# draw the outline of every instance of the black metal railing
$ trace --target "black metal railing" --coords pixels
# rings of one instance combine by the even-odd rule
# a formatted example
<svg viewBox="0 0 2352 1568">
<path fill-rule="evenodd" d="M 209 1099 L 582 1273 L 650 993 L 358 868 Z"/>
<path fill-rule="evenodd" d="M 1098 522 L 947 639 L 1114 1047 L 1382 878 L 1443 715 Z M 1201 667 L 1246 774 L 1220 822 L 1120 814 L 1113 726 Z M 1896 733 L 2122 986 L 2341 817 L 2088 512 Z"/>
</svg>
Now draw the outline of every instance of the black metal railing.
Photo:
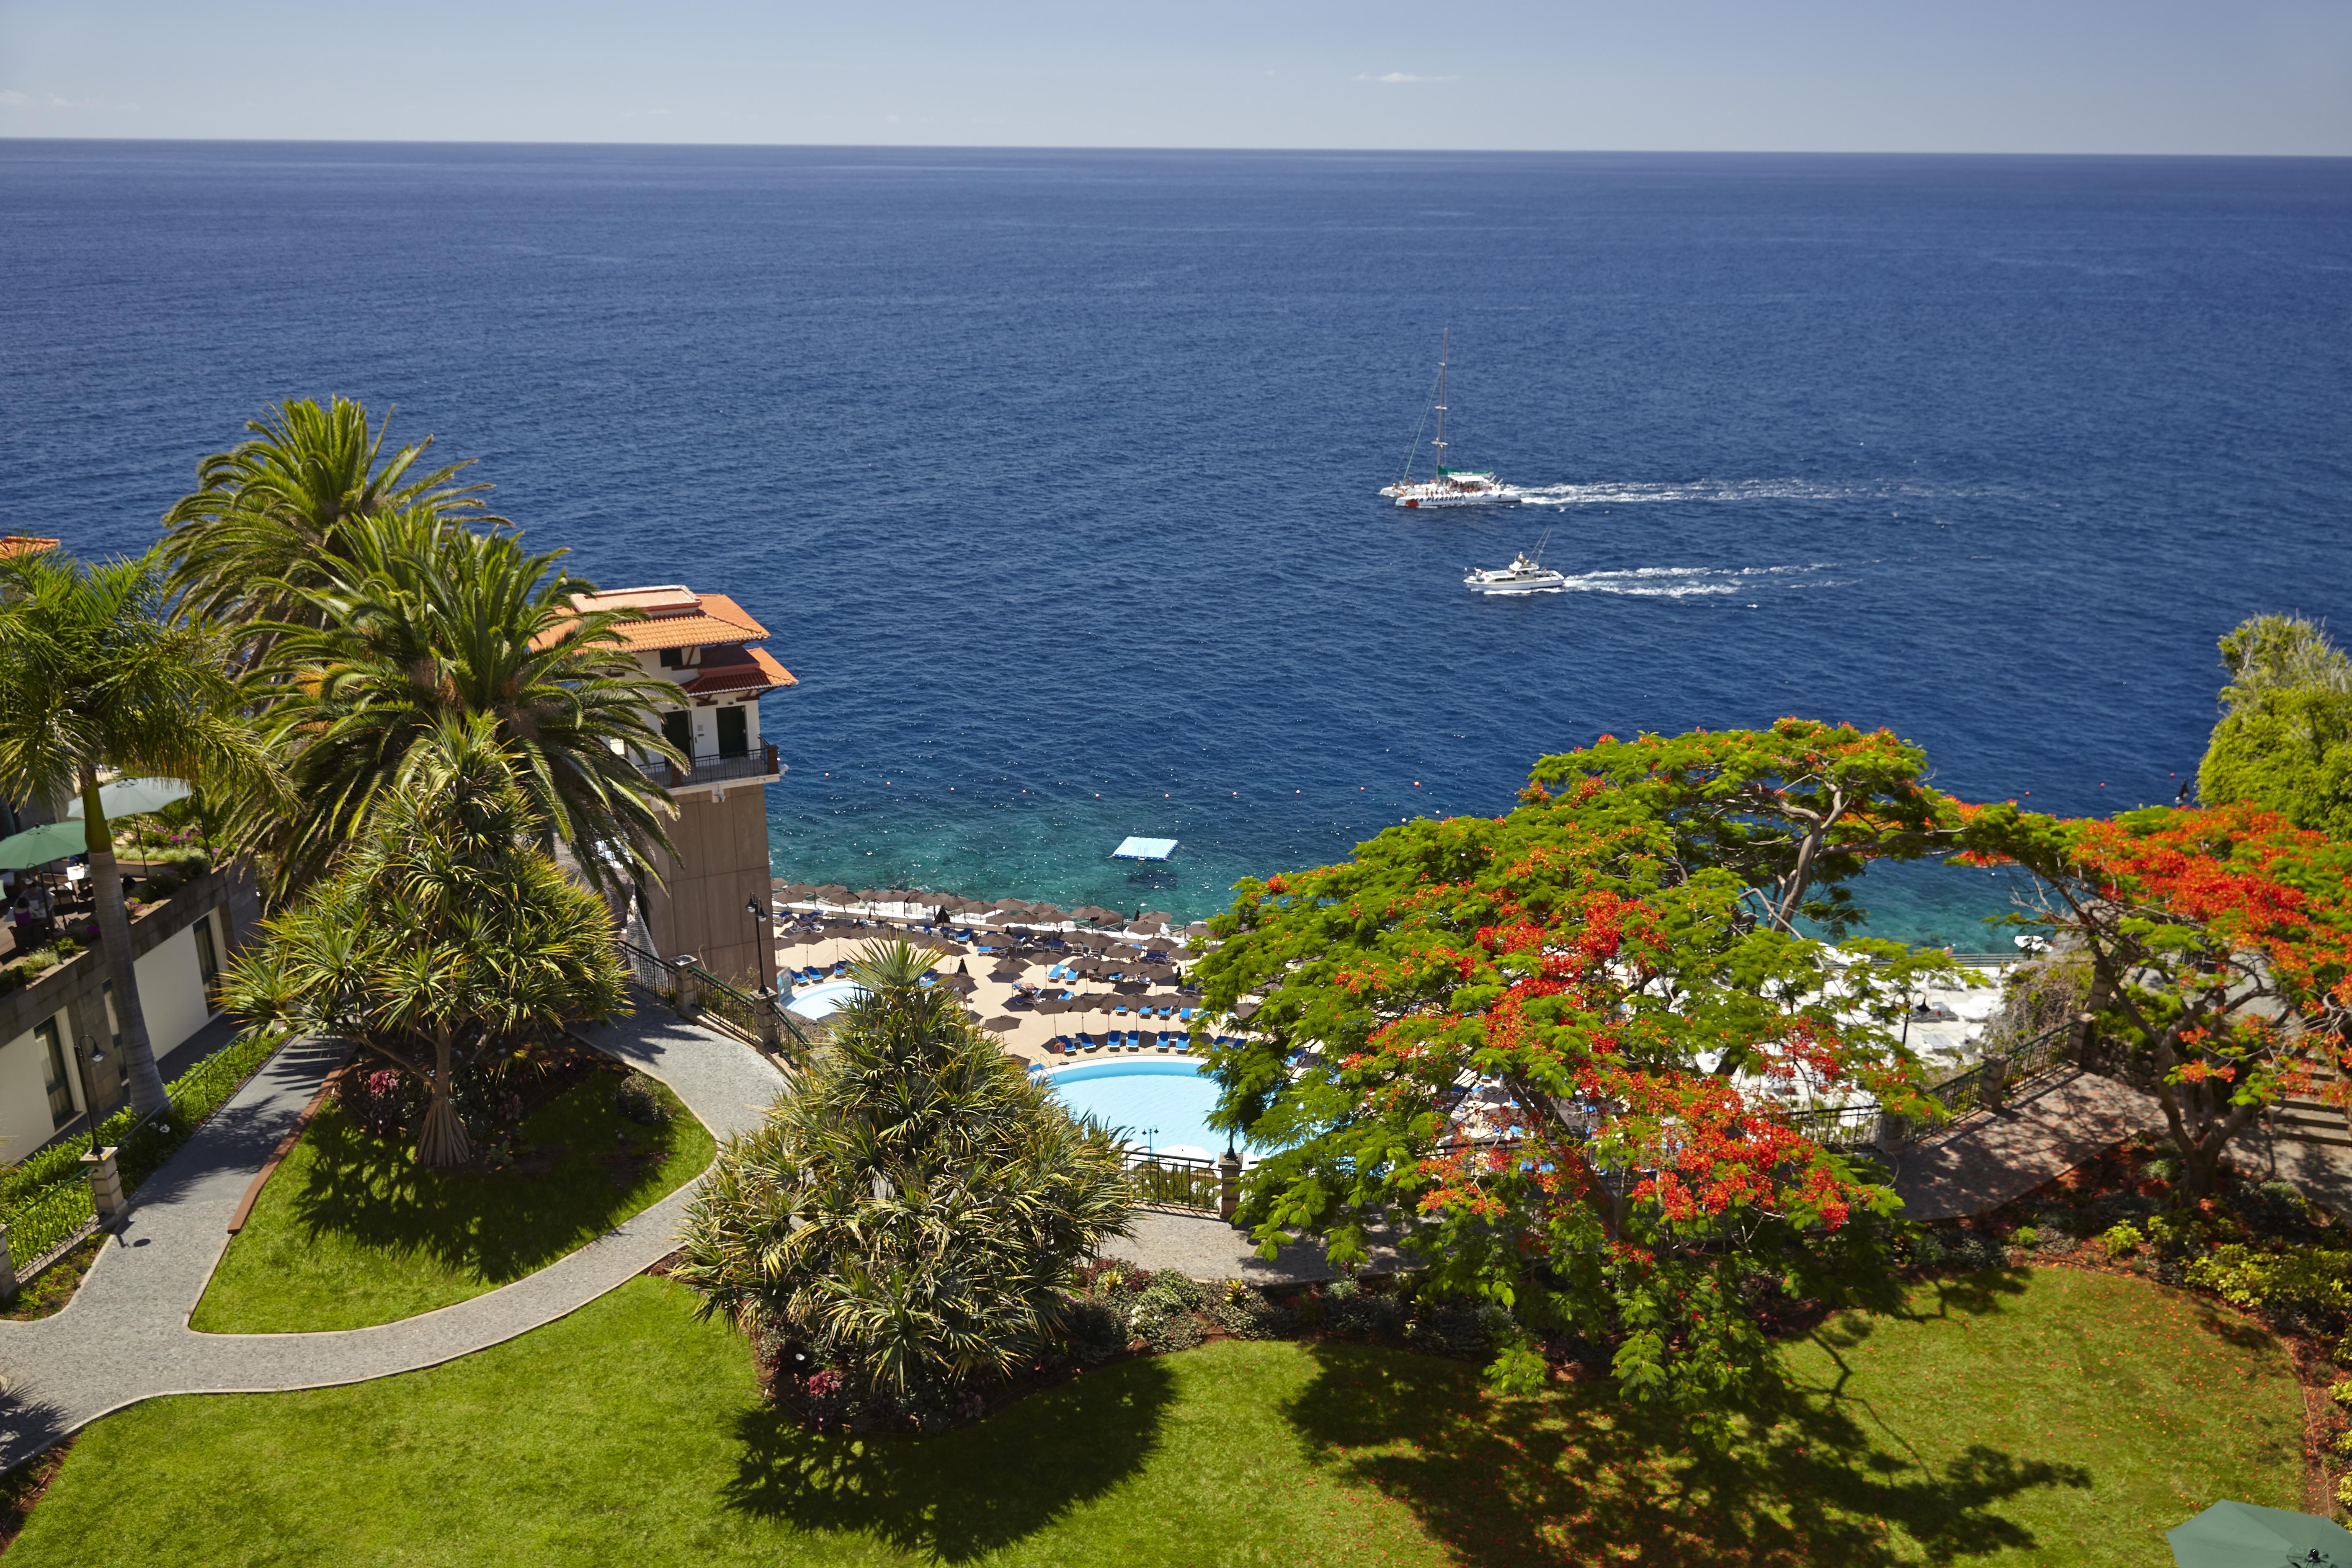
<svg viewBox="0 0 2352 1568">
<path fill-rule="evenodd" d="M 693 756 L 683 770 L 663 759 L 641 759 L 636 765 L 647 777 L 668 787 L 676 788 L 778 774 L 781 771 L 774 744 L 763 743 L 739 754 L 709 753 Z"/>
<path fill-rule="evenodd" d="M 1215 1162 L 1197 1157 L 1129 1150 L 1126 1158 L 1127 1171 L 1139 1202 L 1215 1212 L 1221 1208 L 1222 1185 Z"/>
<path fill-rule="evenodd" d="M 686 1016 L 706 1018 L 761 1049 L 798 1058 L 811 1044 L 802 1025 L 776 997 L 746 993 L 693 963 L 667 960 L 624 939 L 617 944 L 635 983 L 657 994 Z"/>
<path fill-rule="evenodd" d="M 1785 1119 L 1804 1136 L 1825 1146 L 1854 1148 L 1879 1146 L 1890 1137 L 1898 1142 L 1992 1104 L 1996 1084 L 2005 1097 L 2011 1088 L 2063 1063 L 2074 1026 L 2062 1024 L 2004 1050 L 1990 1054 L 1979 1064 L 1928 1088 L 1927 1094 L 1941 1106 L 1941 1113 L 1928 1118 L 1889 1117 L 1876 1101 L 1789 1112 Z"/>
</svg>

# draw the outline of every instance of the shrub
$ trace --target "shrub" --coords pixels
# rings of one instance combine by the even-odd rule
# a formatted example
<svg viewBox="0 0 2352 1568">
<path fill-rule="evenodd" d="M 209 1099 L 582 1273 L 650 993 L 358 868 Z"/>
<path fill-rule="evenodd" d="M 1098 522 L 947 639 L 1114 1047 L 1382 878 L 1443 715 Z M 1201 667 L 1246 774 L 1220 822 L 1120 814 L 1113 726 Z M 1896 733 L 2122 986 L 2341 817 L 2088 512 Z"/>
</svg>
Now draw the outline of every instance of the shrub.
<svg viewBox="0 0 2352 1568">
<path fill-rule="evenodd" d="M 853 1409 L 933 1428 L 980 1385 L 1032 1365 L 1061 1342 L 1078 1342 L 1097 1331 L 1071 1289 L 1080 1283 L 1079 1262 L 1126 1225 L 1129 1191 L 1118 1142 L 1105 1128 L 1075 1121 L 963 1014 L 953 993 L 924 984 L 929 962 L 903 942 L 868 950 L 853 971 L 862 989 L 754 1133 L 730 1140 L 688 1209 L 672 1277 L 701 1296 L 699 1313 L 741 1323 L 754 1311 L 804 1344 L 815 1361 L 843 1376 Z"/>
<path fill-rule="evenodd" d="M 1407 1339 L 1415 1348 L 1461 1360 L 1484 1361 L 1511 1338 L 1515 1329 L 1507 1311 L 1492 1302 L 1444 1302 L 1414 1317 L 1405 1329 Z"/>
<path fill-rule="evenodd" d="M 2347 1508 L 2352 1508 L 2352 1476 L 2348 1476 L 2338 1481 L 2336 1490 L 2336 1496 L 2339 1504 Z"/>
<path fill-rule="evenodd" d="M 1111 1305 L 1097 1299 L 1081 1298 L 1073 1301 L 1063 1316 L 1063 1331 L 1070 1353 L 1084 1365 L 1099 1365 L 1122 1352 L 1129 1340 L 1128 1326 L 1123 1316 Z"/>
<path fill-rule="evenodd" d="M 381 1141 L 404 1140 L 420 1098 L 405 1075 L 389 1068 L 368 1072 L 348 1071 L 338 1081 L 334 1099 L 345 1116 L 367 1136 Z"/>
<path fill-rule="evenodd" d="M 1963 1271 L 1975 1271 L 2000 1268 L 2007 1260 L 2004 1247 L 1994 1238 L 1964 1229 L 1955 1229 L 1939 1235 L 1941 1266 Z"/>
<path fill-rule="evenodd" d="M 2259 1312 L 2283 1329 L 2315 1329 L 2323 1325 L 2340 1326 L 2352 1311 L 2352 1289 L 2347 1289 L 2347 1277 L 2352 1277 L 2352 1253 L 2325 1250 L 2311 1247 L 2290 1247 L 2275 1252 L 2259 1251 L 2248 1245 L 2232 1243 L 2216 1248 L 2210 1256 L 2186 1268 L 2188 1283 L 2213 1290 L 2231 1304 Z"/>
<path fill-rule="evenodd" d="M 2042 1239 L 2041 1234 L 2033 1226 L 2020 1226 L 2009 1237 L 2010 1246 L 2024 1249 L 2032 1249 L 2038 1247 Z"/>
<path fill-rule="evenodd" d="M 653 1079 L 633 1069 L 614 1089 L 613 1102 L 617 1112 L 630 1121 L 648 1128 L 665 1126 L 671 1117 L 668 1108 Z"/>
<path fill-rule="evenodd" d="M 2100 1236 L 2099 1242 L 2110 1258 L 2125 1257 L 2136 1252 L 2147 1240 L 2146 1235 L 2137 1226 L 2126 1221 L 2113 1226 Z"/>
<path fill-rule="evenodd" d="M 2315 1237 L 2320 1227 L 2305 1198 L 2295 1187 L 2283 1180 L 2240 1187 L 2229 1199 L 2230 1206 L 2247 1230 L 2256 1235 L 2277 1237 L 2293 1241 L 2308 1241 Z"/>
<path fill-rule="evenodd" d="M 2352 1408 L 2352 1380 L 2339 1380 L 2330 1385 L 2329 1395 L 2339 1406 Z"/>
</svg>

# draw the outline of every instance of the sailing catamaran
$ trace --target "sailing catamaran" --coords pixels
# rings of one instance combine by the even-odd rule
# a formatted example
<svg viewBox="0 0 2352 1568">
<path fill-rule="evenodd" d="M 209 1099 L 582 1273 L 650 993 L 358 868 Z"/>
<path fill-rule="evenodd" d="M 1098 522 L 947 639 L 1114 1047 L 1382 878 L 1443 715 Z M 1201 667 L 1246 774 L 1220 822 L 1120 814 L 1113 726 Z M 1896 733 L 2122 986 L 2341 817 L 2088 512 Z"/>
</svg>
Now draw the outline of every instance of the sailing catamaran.
<svg viewBox="0 0 2352 1568">
<path fill-rule="evenodd" d="M 1448 328 L 1443 337 L 1434 402 L 1436 465 L 1434 479 L 1418 482 L 1412 478 L 1412 449 L 1409 447 L 1403 477 L 1379 491 L 1381 496 L 1393 498 L 1395 505 L 1407 508 L 1451 507 L 1517 500 L 1517 490 L 1498 481 L 1492 471 L 1451 468 L 1445 465 L 1446 379 L 1451 331 Z"/>
</svg>

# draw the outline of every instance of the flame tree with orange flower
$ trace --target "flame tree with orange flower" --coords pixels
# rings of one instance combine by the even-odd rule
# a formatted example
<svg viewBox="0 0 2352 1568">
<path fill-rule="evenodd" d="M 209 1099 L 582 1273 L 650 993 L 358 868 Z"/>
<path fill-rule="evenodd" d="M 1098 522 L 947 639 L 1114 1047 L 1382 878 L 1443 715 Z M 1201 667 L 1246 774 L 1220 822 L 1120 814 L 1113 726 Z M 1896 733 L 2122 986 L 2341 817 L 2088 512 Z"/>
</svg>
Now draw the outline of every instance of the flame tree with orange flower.
<svg viewBox="0 0 2352 1568">
<path fill-rule="evenodd" d="M 1852 915 L 1836 886 L 1874 858 L 1948 849 L 1955 813 L 1920 781 L 1925 756 L 1891 735 L 1788 719 L 1768 731 L 1616 740 L 1540 762 L 1518 807 L 1503 817 L 1416 821 L 1382 832 L 1345 864 L 1243 884 L 1199 973 L 1214 1010 L 1258 998 L 1252 1041 L 1214 1052 L 1223 1121 L 1266 1153 L 1246 1185 L 1244 1215 L 1263 1246 L 1314 1232 L 1342 1259 L 1362 1258 L 1374 1226 L 1388 1226 L 1440 1291 L 1481 1296 L 1508 1306 L 1524 1336 L 1496 1363 L 1501 1384 L 1525 1388 L 1543 1375 L 1534 1337 L 1571 1333 L 1613 1345 L 1618 1384 L 1633 1396 L 1673 1403 L 1703 1425 L 1761 1392 L 1773 1372 L 1755 1303 L 1770 1288 L 1839 1303 L 1885 1308 L 1894 1300 L 1887 1247 L 1898 1202 L 1880 1171 L 1807 1139 L 1780 1111 L 1789 1101 L 1877 1099 L 1895 1110 L 1924 1109 L 1917 1067 L 1894 1026 L 1913 987 L 1949 961 L 1884 942 L 1852 941 L 1838 954 L 1791 929 L 1799 911 Z"/>
<path fill-rule="evenodd" d="M 2017 918 L 2089 956 L 2091 1015 L 2103 1036 L 2147 1059 L 2190 1196 L 2210 1193 L 2226 1147 L 2269 1108 L 2292 1094 L 2321 1092 L 2340 1101 L 2346 1089 L 2325 1070 L 2343 1059 L 2352 991 L 2352 847 L 2294 826 L 2283 816 L 2247 803 L 2204 809 L 2148 808 L 2105 820 L 2053 818 L 2007 804 L 1962 808 L 1964 859 L 1978 864 L 2016 863 L 2035 874 L 2045 890 L 2041 910 Z"/>
</svg>

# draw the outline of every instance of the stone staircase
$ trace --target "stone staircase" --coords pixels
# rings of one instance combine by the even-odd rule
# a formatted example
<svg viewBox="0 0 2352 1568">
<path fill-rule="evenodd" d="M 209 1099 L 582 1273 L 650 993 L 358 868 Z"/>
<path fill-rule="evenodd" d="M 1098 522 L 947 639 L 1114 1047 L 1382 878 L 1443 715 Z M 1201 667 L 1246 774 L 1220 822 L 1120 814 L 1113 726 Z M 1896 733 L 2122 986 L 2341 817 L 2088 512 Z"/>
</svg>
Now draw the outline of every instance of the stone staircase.
<svg viewBox="0 0 2352 1568">
<path fill-rule="evenodd" d="M 2287 1098 L 2270 1109 L 2264 1120 L 2270 1133 L 2278 1140 L 2352 1150 L 2352 1125 L 2344 1108 L 2322 1101 L 2316 1089 L 2312 1094 Z M 2322 1087 L 2334 1084 L 2339 1075 L 2331 1064 L 2320 1064 L 2315 1075 Z"/>
</svg>

